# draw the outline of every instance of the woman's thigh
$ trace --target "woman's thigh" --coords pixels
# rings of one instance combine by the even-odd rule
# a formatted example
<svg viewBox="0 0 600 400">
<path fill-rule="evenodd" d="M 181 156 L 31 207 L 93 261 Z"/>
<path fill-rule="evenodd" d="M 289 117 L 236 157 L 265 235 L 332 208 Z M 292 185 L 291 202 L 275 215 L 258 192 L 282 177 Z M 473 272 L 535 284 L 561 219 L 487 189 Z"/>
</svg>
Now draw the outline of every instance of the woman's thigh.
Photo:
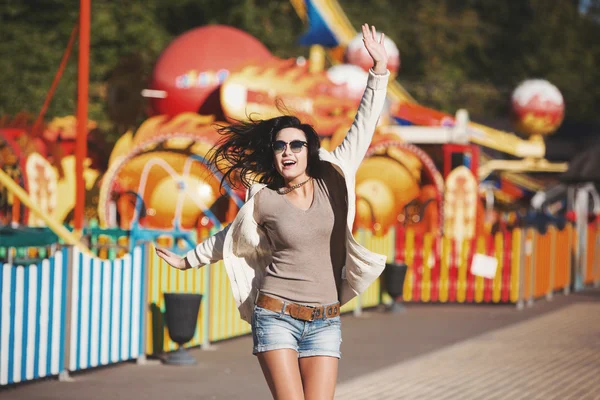
<svg viewBox="0 0 600 400">
<path fill-rule="evenodd" d="M 339 317 L 322 320 L 316 320 L 311 323 L 308 331 L 303 337 L 299 344 L 299 362 L 304 391 L 305 399 L 309 400 L 314 399 L 333 399 L 337 378 L 339 359 L 341 356 L 340 347 L 342 339 L 341 336 L 341 321 Z"/>
<path fill-rule="evenodd" d="M 323 356 L 316 356 L 312 357 L 299 358 L 300 372 L 303 386 L 304 394 L 306 400 L 313 400 L 317 399 L 321 400 L 334 398 L 335 389 L 337 378 L 339 359 L 335 357 Z"/>
<path fill-rule="evenodd" d="M 264 375 L 274 399 L 296 400 L 304 398 L 298 362 L 298 340 L 301 336 L 303 324 L 286 315 L 261 308 L 255 306 L 252 322 L 254 347 L 252 352 L 257 356 Z"/>
<path fill-rule="evenodd" d="M 256 354 L 266 380 L 274 399 L 279 400 L 300 400 L 304 399 L 302 379 L 298 362 L 298 354 L 295 350 L 289 349 L 281 349 L 263 352 Z"/>
</svg>

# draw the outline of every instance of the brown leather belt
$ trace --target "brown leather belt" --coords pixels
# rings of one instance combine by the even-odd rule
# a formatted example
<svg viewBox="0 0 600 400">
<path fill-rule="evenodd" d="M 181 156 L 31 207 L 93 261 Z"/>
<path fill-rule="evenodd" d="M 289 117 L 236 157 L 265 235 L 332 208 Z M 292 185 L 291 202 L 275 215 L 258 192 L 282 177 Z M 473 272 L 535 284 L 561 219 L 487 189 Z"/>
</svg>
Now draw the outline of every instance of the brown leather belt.
<svg viewBox="0 0 600 400">
<path fill-rule="evenodd" d="M 306 306 L 294 303 L 285 302 L 265 294 L 259 293 L 256 303 L 256 305 L 265 309 L 276 312 L 282 312 L 294 318 L 305 321 L 312 321 L 321 318 L 333 318 L 340 315 L 340 302 L 326 306 Z"/>
</svg>

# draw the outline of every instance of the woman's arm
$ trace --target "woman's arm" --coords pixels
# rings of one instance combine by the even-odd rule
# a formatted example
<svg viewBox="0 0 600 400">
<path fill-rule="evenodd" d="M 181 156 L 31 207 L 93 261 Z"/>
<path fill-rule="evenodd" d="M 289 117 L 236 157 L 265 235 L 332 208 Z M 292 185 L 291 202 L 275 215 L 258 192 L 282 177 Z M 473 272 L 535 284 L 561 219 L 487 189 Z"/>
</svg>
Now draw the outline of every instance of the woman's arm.
<svg viewBox="0 0 600 400">
<path fill-rule="evenodd" d="M 204 265 L 214 263 L 223 259 L 223 250 L 225 237 L 231 225 L 228 226 L 208 238 L 199 244 L 193 249 L 186 254 L 186 260 L 192 268 L 198 268 Z"/>
<path fill-rule="evenodd" d="M 224 240 L 231 225 L 230 223 L 228 226 L 218 232 L 197 245 L 196 247 L 188 252 L 184 258 L 168 250 L 164 249 L 156 248 L 157 255 L 173 267 L 182 270 L 193 268 L 199 268 L 205 265 L 214 263 L 223 259 Z M 246 197 L 246 203 L 257 194 L 260 190 L 266 186 L 262 184 L 254 184 L 247 190 Z M 254 211 L 256 208 L 256 201 L 254 204 Z"/>
<path fill-rule="evenodd" d="M 343 142 L 333 151 L 333 155 L 344 164 L 347 168 L 351 168 L 352 172 L 356 171 L 370 145 L 375 129 L 378 120 L 383 108 L 385 100 L 389 75 L 387 68 L 388 57 L 383 43 L 385 35 L 382 33 L 379 41 L 377 41 L 375 27 L 369 28 L 366 23 L 362 28 L 365 47 L 373 59 L 374 67 L 370 70 L 366 88 L 353 123 Z"/>
<path fill-rule="evenodd" d="M 156 254 L 170 265 L 176 269 L 185 270 L 192 268 L 198 268 L 205 265 L 214 263 L 223 259 L 223 248 L 225 237 L 230 226 L 228 226 L 205 240 L 199 244 L 193 249 L 188 252 L 185 257 L 180 256 L 166 249 L 156 248 Z"/>
</svg>

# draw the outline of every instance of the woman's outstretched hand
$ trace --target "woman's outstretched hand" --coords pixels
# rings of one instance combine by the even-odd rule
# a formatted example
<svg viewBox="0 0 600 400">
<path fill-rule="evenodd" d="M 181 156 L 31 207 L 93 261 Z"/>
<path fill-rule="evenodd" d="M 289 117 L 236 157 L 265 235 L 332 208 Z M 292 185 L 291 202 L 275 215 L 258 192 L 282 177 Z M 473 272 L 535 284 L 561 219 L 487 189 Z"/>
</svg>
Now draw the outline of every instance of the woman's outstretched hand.
<svg viewBox="0 0 600 400">
<path fill-rule="evenodd" d="M 156 248 L 156 252 L 158 256 L 170 265 L 175 268 L 181 270 L 186 270 L 192 267 L 187 263 L 185 256 L 184 258 L 166 249 Z"/>
<path fill-rule="evenodd" d="M 384 44 L 385 35 L 382 32 L 379 41 L 377 39 L 375 26 L 368 27 L 370 26 L 367 24 L 363 24 L 362 27 L 363 41 L 366 49 L 373 60 L 374 64 L 373 71 L 377 74 L 385 74 L 387 70 L 388 56 Z"/>
</svg>

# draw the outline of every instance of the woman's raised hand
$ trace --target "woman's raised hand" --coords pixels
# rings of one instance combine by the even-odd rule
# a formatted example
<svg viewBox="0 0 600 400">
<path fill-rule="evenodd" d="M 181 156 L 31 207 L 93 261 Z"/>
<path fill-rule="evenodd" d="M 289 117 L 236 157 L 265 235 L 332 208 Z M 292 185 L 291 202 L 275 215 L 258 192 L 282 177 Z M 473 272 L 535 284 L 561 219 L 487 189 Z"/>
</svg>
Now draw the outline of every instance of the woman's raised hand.
<svg viewBox="0 0 600 400">
<path fill-rule="evenodd" d="M 384 44 L 385 35 L 382 32 L 379 41 L 377 39 L 375 26 L 368 27 L 370 26 L 367 24 L 363 24 L 362 27 L 363 41 L 366 49 L 373 60 L 374 64 L 373 71 L 378 74 L 385 74 L 387 70 L 388 56 Z"/>
<path fill-rule="evenodd" d="M 156 252 L 159 257 L 165 261 L 170 265 L 175 268 L 181 270 L 186 270 L 192 267 L 186 262 L 185 256 L 184 258 L 166 249 L 156 248 Z"/>
</svg>

